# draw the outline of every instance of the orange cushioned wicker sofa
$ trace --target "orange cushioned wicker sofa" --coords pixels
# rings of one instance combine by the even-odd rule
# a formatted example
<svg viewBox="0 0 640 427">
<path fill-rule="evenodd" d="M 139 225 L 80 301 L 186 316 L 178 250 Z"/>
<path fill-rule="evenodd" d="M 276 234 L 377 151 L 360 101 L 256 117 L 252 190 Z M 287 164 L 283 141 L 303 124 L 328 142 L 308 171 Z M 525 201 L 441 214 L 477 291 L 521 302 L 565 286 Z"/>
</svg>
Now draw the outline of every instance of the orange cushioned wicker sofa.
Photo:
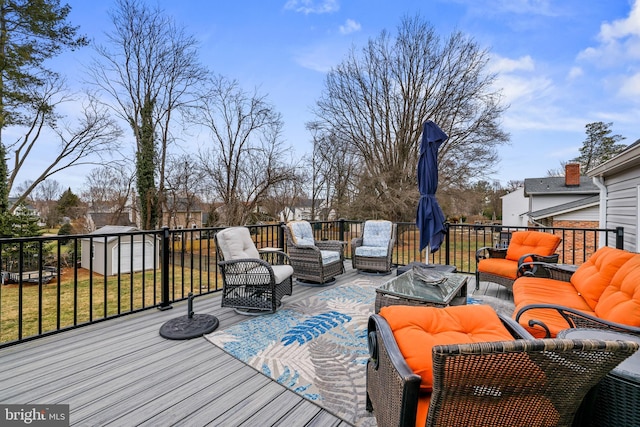
<svg viewBox="0 0 640 427">
<path fill-rule="evenodd" d="M 545 270 L 541 275 L 550 277 L 539 277 L 523 276 L 514 281 L 513 290 L 515 306 L 514 319 L 529 331 L 535 338 L 555 337 L 560 330 L 576 327 L 610 329 L 640 335 L 640 254 L 609 247 L 604 247 L 599 249 L 583 264 L 574 272 L 564 269 L 562 265 L 541 264 L 536 267 Z M 540 271 L 535 276 L 541 276 Z"/>
</svg>

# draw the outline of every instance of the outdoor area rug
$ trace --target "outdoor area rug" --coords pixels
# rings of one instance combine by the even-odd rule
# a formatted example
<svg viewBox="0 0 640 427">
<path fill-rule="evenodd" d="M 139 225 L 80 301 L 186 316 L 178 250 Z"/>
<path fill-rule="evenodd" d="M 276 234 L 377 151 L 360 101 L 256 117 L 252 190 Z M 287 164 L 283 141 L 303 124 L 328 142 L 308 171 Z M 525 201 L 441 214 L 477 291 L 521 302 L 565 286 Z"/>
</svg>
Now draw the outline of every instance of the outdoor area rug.
<svg viewBox="0 0 640 427">
<path fill-rule="evenodd" d="M 293 303 L 284 302 L 283 308 L 272 314 L 251 318 L 228 328 L 216 331 L 204 336 L 211 342 L 231 355 L 339 417 L 359 427 L 376 426 L 376 420 L 365 410 L 366 392 L 366 363 L 368 358 L 367 327 L 368 317 L 374 312 L 375 288 L 393 276 L 378 278 L 357 278 L 349 284 L 324 291 L 312 297 Z M 469 295 L 468 304 L 490 304 L 498 311 L 511 315 L 513 304 L 494 297 L 482 295 Z"/>
<path fill-rule="evenodd" d="M 469 294 L 467 298 L 467 304 L 486 304 L 491 306 L 495 309 L 497 313 L 501 314 L 507 317 L 511 317 L 514 311 L 515 307 L 513 301 L 509 301 L 495 297 L 487 295 L 483 295 Z"/>
<path fill-rule="evenodd" d="M 317 404 L 335 415 L 357 426 L 376 426 L 375 418 L 365 409 L 366 393 L 366 364 L 368 357 L 367 334 L 367 322 L 374 309 L 375 289 L 378 284 L 371 284 L 371 280 L 356 279 L 351 284 L 328 290 L 296 303 L 289 303 L 275 313 L 250 319 L 225 329 L 206 335 L 209 341 L 262 373 Z"/>
</svg>

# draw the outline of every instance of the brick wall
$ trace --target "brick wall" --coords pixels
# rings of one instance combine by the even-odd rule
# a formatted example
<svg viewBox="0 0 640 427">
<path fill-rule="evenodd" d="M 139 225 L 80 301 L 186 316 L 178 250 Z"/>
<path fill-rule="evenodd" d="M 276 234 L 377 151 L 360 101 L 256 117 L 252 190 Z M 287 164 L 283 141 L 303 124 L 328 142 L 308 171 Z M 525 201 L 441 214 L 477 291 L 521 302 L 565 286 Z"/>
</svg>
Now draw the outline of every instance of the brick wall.
<svg viewBox="0 0 640 427">
<path fill-rule="evenodd" d="M 555 233 L 563 238 L 556 252 L 560 255 L 560 262 L 567 264 L 581 264 L 592 255 L 598 247 L 598 240 L 597 242 L 598 233 L 592 230 L 599 228 L 599 221 L 581 221 L 555 220 L 552 227 L 587 229 L 584 233 L 580 230 L 574 230 L 563 232 L 559 230 Z"/>
</svg>

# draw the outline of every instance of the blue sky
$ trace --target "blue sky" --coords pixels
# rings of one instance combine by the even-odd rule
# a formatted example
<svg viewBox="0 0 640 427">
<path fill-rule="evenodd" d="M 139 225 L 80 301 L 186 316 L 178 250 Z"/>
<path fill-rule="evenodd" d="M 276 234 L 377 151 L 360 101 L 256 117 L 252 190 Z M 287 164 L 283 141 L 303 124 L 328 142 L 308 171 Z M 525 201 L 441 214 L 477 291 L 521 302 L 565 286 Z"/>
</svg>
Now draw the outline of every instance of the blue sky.
<svg viewBox="0 0 640 427">
<path fill-rule="evenodd" d="M 341 62 L 349 48 L 361 46 L 384 30 L 395 33 L 402 17 L 418 14 L 430 22 L 443 37 L 459 29 L 491 52 L 490 69 L 498 74 L 497 87 L 502 91 L 509 108 L 503 116 L 502 126 L 511 136 L 511 144 L 500 149 L 500 162 L 495 173 L 489 174 L 484 179 L 506 181 L 546 176 L 547 170 L 560 168 L 560 162 L 577 156 L 585 136 L 585 124 L 597 121 L 613 122 L 612 131 L 628 138 L 623 142 L 630 144 L 640 137 L 640 0 L 284 0 L 163 0 L 156 3 L 200 41 L 200 60 L 213 71 L 238 80 L 245 89 L 259 88 L 283 115 L 285 143 L 293 147 L 298 157 L 308 151 L 310 136 L 304 124 L 312 118 L 310 110 L 322 91 L 326 72 Z M 70 21 L 91 38 L 99 40 L 111 29 L 107 11 L 115 5 L 114 1 L 71 0 Z M 75 73 L 92 53 L 87 49 L 64 58 L 69 83 L 79 79 Z M 80 188 L 80 173 L 55 176 L 61 184 Z"/>
</svg>

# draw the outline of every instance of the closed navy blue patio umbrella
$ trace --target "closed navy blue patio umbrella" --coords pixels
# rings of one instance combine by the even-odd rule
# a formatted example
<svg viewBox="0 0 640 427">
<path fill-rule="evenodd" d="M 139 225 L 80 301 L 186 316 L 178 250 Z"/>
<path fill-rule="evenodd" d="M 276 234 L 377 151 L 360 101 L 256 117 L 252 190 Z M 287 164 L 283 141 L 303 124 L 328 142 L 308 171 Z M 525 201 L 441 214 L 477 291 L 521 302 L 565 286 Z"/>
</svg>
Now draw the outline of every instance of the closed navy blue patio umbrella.
<svg viewBox="0 0 640 427">
<path fill-rule="evenodd" d="M 445 218 L 435 196 L 438 184 L 438 150 L 448 137 L 434 122 L 428 120 L 424 123 L 420 150 L 420 155 L 417 170 L 417 178 L 420 197 L 417 209 L 417 215 L 416 224 L 420 232 L 420 252 L 429 245 L 430 253 L 436 252 L 444 240 L 445 232 Z"/>
</svg>

